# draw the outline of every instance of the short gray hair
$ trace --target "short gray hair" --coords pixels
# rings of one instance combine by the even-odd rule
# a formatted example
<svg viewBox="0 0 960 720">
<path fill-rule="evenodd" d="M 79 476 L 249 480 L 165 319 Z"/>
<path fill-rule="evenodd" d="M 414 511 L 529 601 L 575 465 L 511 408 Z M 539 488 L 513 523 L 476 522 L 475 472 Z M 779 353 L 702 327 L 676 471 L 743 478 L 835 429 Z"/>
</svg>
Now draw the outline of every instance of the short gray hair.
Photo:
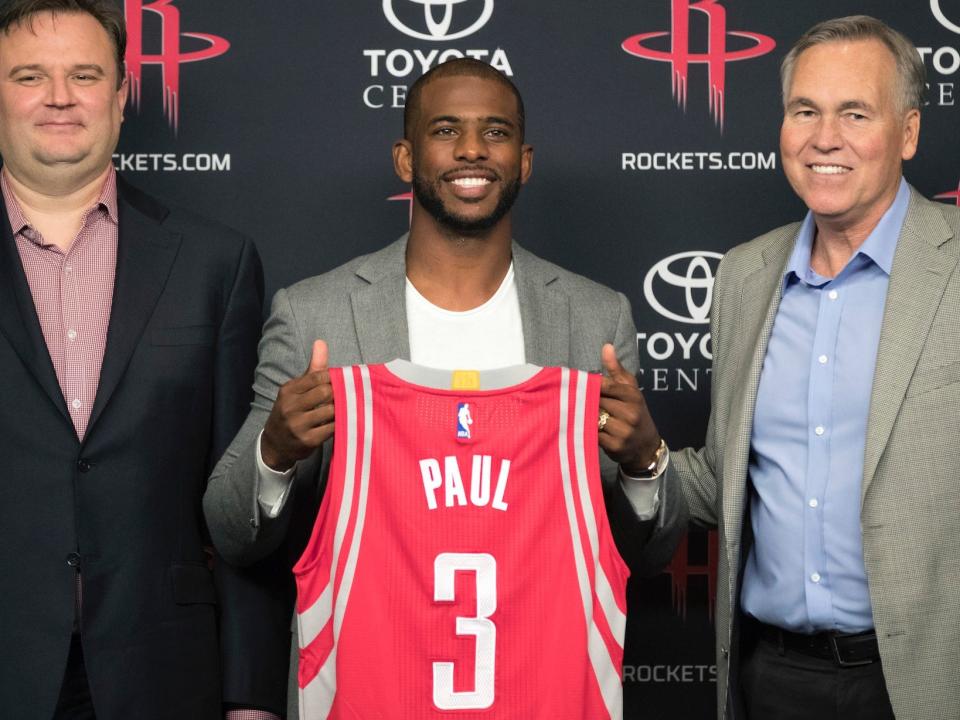
<svg viewBox="0 0 960 720">
<path fill-rule="evenodd" d="M 780 72 L 784 105 L 788 100 L 788 95 L 797 59 L 806 50 L 816 45 L 831 42 L 868 40 L 875 39 L 883 43 L 892 54 L 896 64 L 899 107 L 902 113 L 912 109 L 919 109 L 923 106 L 926 87 L 925 67 L 913 43 L 902 34 L 876 18 L 864 15 L 856 15 L 823 21 L 809 29 L 792 47 L 782 62 Z"/>
</svg>

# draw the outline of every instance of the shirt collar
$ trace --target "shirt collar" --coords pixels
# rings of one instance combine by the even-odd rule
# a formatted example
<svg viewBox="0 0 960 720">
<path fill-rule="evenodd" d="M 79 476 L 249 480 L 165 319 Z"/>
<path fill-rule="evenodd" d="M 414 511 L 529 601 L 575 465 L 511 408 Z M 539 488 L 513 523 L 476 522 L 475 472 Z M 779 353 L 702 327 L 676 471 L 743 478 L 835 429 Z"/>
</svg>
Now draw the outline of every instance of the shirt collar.
<svg viewBox="0 0 960 720">
<path fill-rule="evenodd" d="M 85 216 L 84 224 L 86 224 L 92 211 L 98 208 L 103 208 L 115 226 L 119 224 L 116 172 L 112 164 L 104 182 L 97 200 Z M 0 188 L 13 235 L 18 235 L 26 228 L 30 227 L 29 222 L 23 212 L 20 204 L 8 183 L 6 169 L 1 169 L 0 174 Z"/>
<path fill-rule="evenodd" d="M 894 201 L 873 230 L 848 263 L 848 267 L 858 255 L 872 261 L 889 276 L 891 271 L 897 243 L 907 212 L 910 196 L 910 188 L 902 176 Z M 784 287 L 793 278 L 810 282 L 815 276 L 810 267 L 810 259 L 816 226 L 812 211 L 808 212 L 799 230 L 793 251 L 784 271 Z"/>
</svg>

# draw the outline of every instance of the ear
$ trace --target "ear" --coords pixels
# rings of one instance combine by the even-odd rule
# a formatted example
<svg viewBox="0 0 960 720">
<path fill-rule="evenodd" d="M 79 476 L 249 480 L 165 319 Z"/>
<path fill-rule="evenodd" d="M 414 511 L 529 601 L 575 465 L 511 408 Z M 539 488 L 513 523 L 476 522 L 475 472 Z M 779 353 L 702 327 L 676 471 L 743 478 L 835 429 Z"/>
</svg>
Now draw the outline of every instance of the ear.
<svg viewBox="0 0 960 720">
<path fill-rule="evenodd" d="M 407 139 L 400 139 L 394 143 L 392 151 L 394 168 L 397 175 L 404 183 L 409 184 L 413 182 L 413 172 L 412 159 L 413 155 L 412 144 Z"/>
<path fill-rule="evenodd" d="M 520 176 L 521 184 L 526 184 L 532 174 L 533 164 L 533 146 L 524 143 L 521 148 L 521 172 Z"/>
<path fill-rule="evenodd" d="M 120 87 L 117 92 L 117 100 L 121 124 L 123 121 L 125 107 L 127 103 L 129 95 L 129 75 L 125 75 Z"/>
<path fill-rule="evenodd" d="M 904 136 L 901 156 L 903 160 L 909 160 L 914 157 L 918 144 L 920 128 L 920 111 L 917 109 L 912 109 L 905 115 L 903 127 Z"/>
</svg>

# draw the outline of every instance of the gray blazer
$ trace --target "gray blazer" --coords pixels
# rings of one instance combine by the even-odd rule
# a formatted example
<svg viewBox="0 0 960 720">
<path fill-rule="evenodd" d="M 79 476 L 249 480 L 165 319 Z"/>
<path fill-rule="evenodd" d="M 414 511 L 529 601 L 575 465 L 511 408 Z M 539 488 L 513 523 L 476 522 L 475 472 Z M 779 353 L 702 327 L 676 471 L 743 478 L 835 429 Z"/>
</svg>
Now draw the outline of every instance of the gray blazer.
<svg viewBox="0 0 960 720">
<path fill-rule="evenodd" d="M 251 563 L 283 545 L 292 564 L 306 545 L 319 506 L 331 454 L 329 444 L 298 465 L 287 502 L 275 520 L 261 514 L 257 500 L 256 443 L 281 385 L 306 370 L 315 338 L 328 341 L 330 366 L 384 362 L 396 358 L 410 358 L 405 306 L 405 236 L 378 252 L 357 258 L 328 273 L 307 279 L 277 293 L 260 344 L 252 407 L 244 425 L 213 472 L 204 499 L 204 509 L 213 541 L 224 557 L 237 564 Z M 539 258 L 515 244 L 512 249 L 527 362 L 543 366 L 561 365 L 600 373 L 601 345 L 612 341 L 623 366 L 635 374 L 639 366 L 635 328 L 628 300 L 621 294 Z M 619 484 L 615 465 L 601 453 L 607 511 L 616 544 L 635 574 L 652 574 L 668 562 L 686 525 L 683 502 L 674 502 L 669 488 L 661 488 L 659 516 L 645 523 L 638 520 Z"/>
<path fill-rule="evenodd" d="M 960 210 L 928 201 L 912 189 L 908 212 L 899 238 L 891 274 L 877 358 L 868 422 L 861 496 L 861 532 L 872 607 L 887 688 L 898 720 L 960 720 L 960 436 L 960 273 L 956 272 L 960 243 Z M 721 718 L 730 717 L 726 702 L 736 638 L 734 630 L 742 564 L 750 436 L 761 370 L 780 297 L 782 273 L 793 248 L 799 223 L 780 228 L 731 250 L 722 261 L 716 279 L 711 326 L 714 346 L 712 407 L 705 448 L 674 452 L 666 484 L 680 483 L 693 520 L 719 528 L 720 543 L 716 627 L 718 709 Z"/>
</svg>

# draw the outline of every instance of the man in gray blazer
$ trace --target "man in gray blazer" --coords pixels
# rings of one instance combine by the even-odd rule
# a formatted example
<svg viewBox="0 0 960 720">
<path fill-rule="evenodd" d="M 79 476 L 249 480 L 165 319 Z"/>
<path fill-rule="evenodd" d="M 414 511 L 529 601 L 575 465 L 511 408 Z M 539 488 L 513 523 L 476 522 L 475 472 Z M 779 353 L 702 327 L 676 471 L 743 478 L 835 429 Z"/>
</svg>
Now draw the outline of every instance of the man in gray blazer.
<svg viewBox="0 0 960 720">
<path fill-rule="evenodd" d="M 277 293 L 261 341 L 252 412 L 210 479 L 204 505 L 213 540 L 224 556 L 240 564 L 256 561 L 284 542 L 294 561 L 305 545 L 321 498 L 329 461 L 334 411 L 326 367 L 407 358 L 422 364 L 478 369 L 526 362 L 608 372 L 602 388 L 600 442 L 608 457 L 604 469 L 607 510 L 619 550 L 635 571 L 652 572 L 668 562 L 682 529 L 677 506 L 654 481 L 666 458 L 658 451 L 659 435 L 635 424 L 644 411 L 635 376 L 639 365 L 634 324 L 626 297 L 536 257 L 511 241 L 510 207 L 532 170 L 532 147 L 523 143 L 524 117 L 521 96 L 510 81 L 485 63 L 465 59 L 444 63 L 418 80 L 410 90 L 405 115 L 405 137 L 394 145 L 394 164 L 399 177 L 415 187 L 410 233 L 384 249 Z"/>
<path fill-rule="evenodd" d="M 712 406 L 705 448 L 674 452 L 664 486 L 680 484 L 694 520 L 720 528 L 717 610 L 717 686 L 720 718 L 957 720 L 960 716 L 960 602 L 955 582 L 960 575 L 960 286 L 960 212 L 925 200 L 901 178 L 902 163 L 916 153 L 924 88 L 924 69 L 910 41 L 875 19 L 859 16 L 827 21 L 812 28 L 795 44 L 782 65 L 784 112 L 780 151 L 788 181 L 810 210 L 805 220 L 773 231 L 728 252 L 717 273 L 711 324 L 714 347 Z"/>
</svg>

